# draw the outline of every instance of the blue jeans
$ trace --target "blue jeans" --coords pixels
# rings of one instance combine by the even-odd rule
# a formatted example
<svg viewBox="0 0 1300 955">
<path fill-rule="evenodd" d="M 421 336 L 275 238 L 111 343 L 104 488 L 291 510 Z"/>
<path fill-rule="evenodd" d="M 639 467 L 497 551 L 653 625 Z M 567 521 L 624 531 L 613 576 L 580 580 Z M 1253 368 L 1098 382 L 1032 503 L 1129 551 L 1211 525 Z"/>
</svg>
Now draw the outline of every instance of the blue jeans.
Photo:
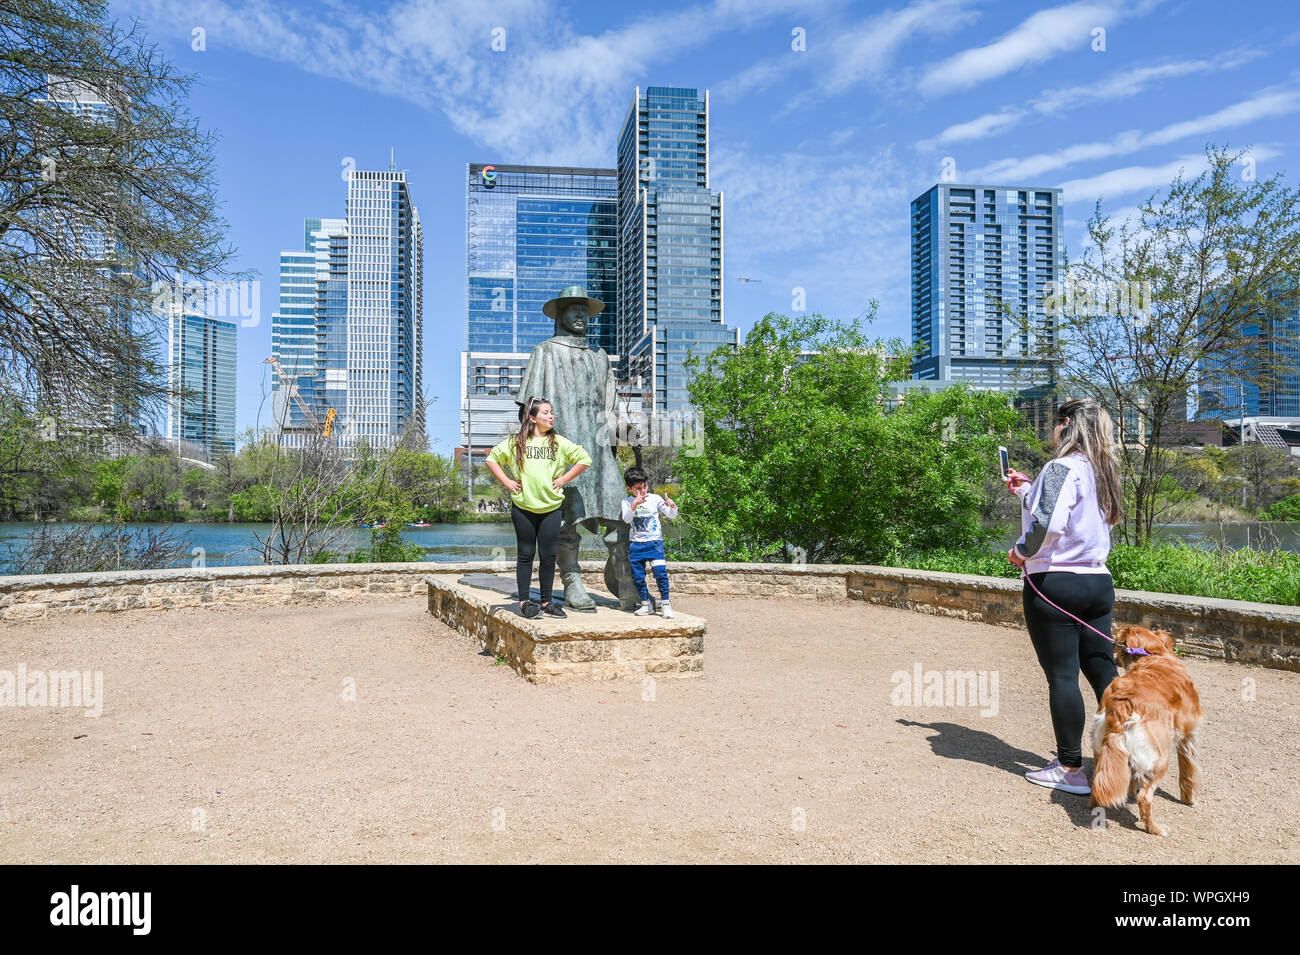
<svg viewBox="0 0 1300 955">
<path fill-rule="evenodd" d="M 650 561 L 662 602 L 669 602 L 669 585 L 666 564 L 666 557 L 662 540 L 629 543 L 629 555 L 633 578 L 641 600 L 645 603 L 650 601 L 650 595 L 646 581 L 645 562 Z"/>
</svg>

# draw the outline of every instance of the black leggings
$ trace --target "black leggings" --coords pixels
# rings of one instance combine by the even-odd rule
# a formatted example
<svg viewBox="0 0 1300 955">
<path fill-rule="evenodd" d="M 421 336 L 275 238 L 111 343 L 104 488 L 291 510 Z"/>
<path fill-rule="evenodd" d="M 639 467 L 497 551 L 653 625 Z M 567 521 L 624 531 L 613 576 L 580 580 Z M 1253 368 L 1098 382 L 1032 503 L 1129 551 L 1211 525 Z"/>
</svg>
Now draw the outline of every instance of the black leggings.
<svg viewBox="0 0 1300 955">
<path fill-rule="evenodd" d="M 1057 757 L 1063 767 L 1082 766 L 1081 743 L 1085 720 L 1084 700 L 1079 688 L 1078 674 L 1081 669 L 1098 700 L 1117 673 L 1113 655 L 1113 644 L 1047 604 L 1026 582 L 1023 588 L 1023 604 L 1028 630 L 1041 667 L 1048 680 L 1050 712 L 1057 745 Z M 1065 572 L 1032 574 L 1033 583 L 1053 602 L 1109 636 L 1114 600 L 1113 581 L 1109 574 L 1080 574 Z"/>
<path fill-rule="evenodd" d="M 517 581 L 519 600 L 524 601 L 530 598 L 532 570 L 535 553 L 540 545 L 540 558 L 538 572 L 541 601 L 544 605 L 551 601 L 561 520 L 561 508 L 544 513 L 530 512 L 512 504 L 511 514 L 517 538 Z"/>
</svg>

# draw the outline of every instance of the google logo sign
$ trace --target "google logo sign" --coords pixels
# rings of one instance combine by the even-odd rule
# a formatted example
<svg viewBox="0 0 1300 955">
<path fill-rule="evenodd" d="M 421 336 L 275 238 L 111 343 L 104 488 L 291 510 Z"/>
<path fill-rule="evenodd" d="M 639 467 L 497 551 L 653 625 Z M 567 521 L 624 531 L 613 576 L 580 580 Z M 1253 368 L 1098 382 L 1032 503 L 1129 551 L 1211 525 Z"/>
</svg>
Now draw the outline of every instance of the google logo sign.
<svg viewBox="0 0 1300 955">
<path fill-rule="evenodd" d="M 494 166 L 490 165 L 485 165 L 481 171 L 481 178 L 483 183 L 486 188 L 492 188 L 495 184 L 497 177 Z"/>
</svg>

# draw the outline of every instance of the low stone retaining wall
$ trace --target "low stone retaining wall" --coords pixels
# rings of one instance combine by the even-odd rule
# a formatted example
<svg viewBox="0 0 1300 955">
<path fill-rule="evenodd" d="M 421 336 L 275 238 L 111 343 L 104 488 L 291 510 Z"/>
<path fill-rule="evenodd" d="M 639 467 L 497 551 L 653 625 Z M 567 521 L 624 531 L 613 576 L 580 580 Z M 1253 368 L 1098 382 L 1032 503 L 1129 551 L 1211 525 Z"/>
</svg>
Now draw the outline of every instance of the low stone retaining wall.
<svg viewBox="0 0 1300 955">
<path fill-rule="evenodd" d="M 347 601 L 372 596 L 424 594 L 426 575 L 491 571 L 513 576 L 514 562 L 475 561 L 459 563 L 420 562 L 372 564 L 335 564 L 185 568 L 167 570 L 28 576 L 0 576 L 0 620 L 27 620 L 76 613 L 157 610 L 181 607 L 222 606 L 248 607 Z M 845 594 L 845 565 L 814 566 L 683 563 L 671 567 L 672 587 L 681 594 L 703 594 L 840 598 Z M 603 561 L 582 561 L 584 579 L 603 589 Z"/>
<path fill-rule="evenodd" d="M 513 566 L 502 562 L 478 561 L 459 563 L 327 564 L 317 565 L 225 567 L 88 574 L 0 577 L 0 620 L 13 621 L 81 613 L 159 610 L 176 607 L 252 607 L 343 602 L 427 594 L 426 575 L 491 571 L 509 574 Z M 672 588 L 682 594 L 829 599 L 858 599 L 894 607 L 1007 626 L 1023 627 L 1019 580 L 860 565 L 808 565 L 705 563 L 676 563 L 669 566 Z M 1117 592 L 1116 625 L 1131 624 L 1168 628 L 1186 654 L 1300 671 L 1300 607 L 1128 591 Z M 602 561 L 583 561 L 584 578 L 601 588 Z"/>
<path fill-rule="evenodd" d="M 1124 590 L 1117 590 L 1113 619 L 1115 627 L 1133 625 L 1170 630 L 1180 651 L 1186 655 L 1257 664 L 1272 668 L 1300 671 L 1300 607 Z M 1022 580 L 867 566 L 847 569 L 847 597 L 904 609 L 1023 629 Z"/>
</svg>

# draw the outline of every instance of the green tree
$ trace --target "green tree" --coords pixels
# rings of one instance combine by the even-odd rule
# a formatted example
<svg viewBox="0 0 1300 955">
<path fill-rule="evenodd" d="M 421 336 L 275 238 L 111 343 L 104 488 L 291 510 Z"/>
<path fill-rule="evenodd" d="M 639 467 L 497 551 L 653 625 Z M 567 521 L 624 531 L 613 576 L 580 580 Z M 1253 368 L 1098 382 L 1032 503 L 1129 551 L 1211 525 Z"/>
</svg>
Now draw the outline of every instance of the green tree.
<svg viewBox="0 0 1300 955">
<path fill-rule="evenodd" d="M 1239 496 L 1239 504 L 1243 510 L 1263 510 L 1295 492 L 1294 480 L 1297 476 L 1296 460 L 1287 449 L 1265 446 L 1254 442 L 1223 449 L 1221 453 L 1223 462 L 1222 471 L 1223 480 L 1231 486 L 1224 495 L 1230 500 Z"/>
<path fill-rule="evenodd" d="M 164 312 L 155 308 L 154 282 L 170 285 L 177 273 L 193 281 L 235 278 L 226 268 L 234 253 L 223 241 L 225 225 L 217 214 L 212 135 L 200 129 L 182 104 L 192 79 L 177 72 L 134 26 L 126 30 L 110 19 L 107 0 L 13 0 L 0 7 L 0 375 L 28 396 L 54 402 L 77 418 L 123 429 L 142 404 L 154 404 L 168 392 L 164 367 L 149 358 Z M 107 255 L 85 250 L 84 229 L 97 229 L 106 243 Z M 100 111 L 67 107 L 73 101 L 104 103 Z"/>
<path fill-rule="evenodd" d="M 1168 479 L 1179 462 L 1165 435 L 1182 417 L 1189 388 L 1200 381 L 1204 367 L 1230 368 L 1233 380 L 1266 385 L 1280 372 L 1278 360 L 1293 349 L 1261 350 L 1258 336 L 1250 331 L 1262 316 L 1274 310 L 1300 274 L 1300 193 L 1283 185 L 1280 174 L 1263 181 L 1245 180 L 1240 174 L 1241 154 L 1209 146 L 1205 171 L 1195 176 L 1179 175 L 1168 188 L 1151 196 L 1141 205 L 1135 225 L 1115 226 L 1098 204 L 1088 225 L 1089 243 L 1079 261 L 1068 268 L 1065 283 L 1043 302 L 1048 315 L 1058 315 L 1058 334 L 1036 336 L 1041 355 L 1057 366 L 1063 394 L 1092 396 L 1111 409 L 1119 431 L 1127 504 L 1123 537 L 1135 544 L 1147 543 L 1163 506 L 1169 502 Z M 1037 321 L 1022 317 L 1026 332 L 1040 332 Z"/>
<path fill-rule="evenodd" d="M 171 516 L 175 514 L 178 505 L 181 476 L 179 464 L 174 456 L 167 454 L 150 454 L 128 459 L 123 484 L 124 498 L 131 503 L 137 516 L 159 517 L 165 514 Z"/>
<path fill-rule="evenodd" d="M 398 448 L 393 451 L 388 467 L 391 483 L 403 492 L 417 510 L 417 516 L 433 521 L 445 520 L 456 517 L 463 492 L 456 467 L 451 459 L 435 454 Z"/>
<path fill-rule="evenodd" d="M 218 477 L 216 473 L 200 467 L 187 467 L 182 472 L 180 489 L 188 505 L 195 510 L 206 511 L 219 492 Z"/>
<path fill-rule="evenodd" d="M 1002 395 L 958 388 L 912 395 L 893 408 L 888 382 L 907 379 L 910 354 L 898 341 L 867 340 L 857 323 L 839 323 L 817 316 L 790 318 L 770 313 L 757 323 L 735 353 L 719 352 L 687 363 L 696 374 L 689 389 L 703 432 L 702 454 L 683 454 L 676 461 L 683 518 L 696 529 L 703 544 L 744 559 L 803 557 L 812 562 L 879 561 L 896 549 L 965 544 L 988 538 L 980 522 L 987 472 L 996 466 L 996 445 L 1005 443 L 1020 419 Z"/>
</svg>

